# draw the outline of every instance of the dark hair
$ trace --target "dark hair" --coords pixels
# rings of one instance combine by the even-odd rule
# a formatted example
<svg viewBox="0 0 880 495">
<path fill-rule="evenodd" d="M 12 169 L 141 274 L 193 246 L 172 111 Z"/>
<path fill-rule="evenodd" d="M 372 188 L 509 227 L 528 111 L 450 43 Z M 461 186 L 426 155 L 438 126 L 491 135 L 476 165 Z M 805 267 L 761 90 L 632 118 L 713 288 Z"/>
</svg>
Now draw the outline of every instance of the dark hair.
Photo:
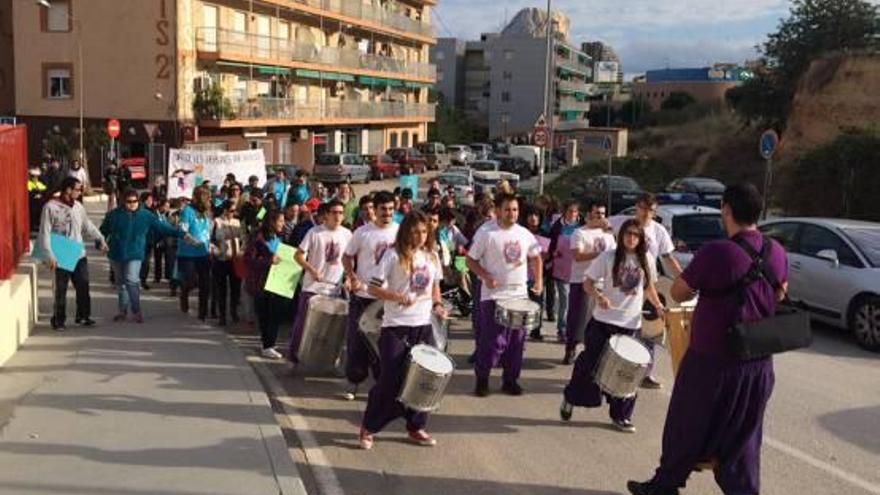
<svg viewBox="0 0 880 495">
<path fill-rule="evenodd" d="M 758 222 L 763 208 L 763 199 L 761 194 L 755 185 L 751 183 L 746 182 L 729 186 L 725 189 L 722 200 L 722 205 L 726 205 L 730 208 L 734 221 L 742 225 L 752 225 Z"/>
<path fill-rule="evenodd" d="M 334 198 L 326 203 L 325 203 L 327 210 L 327 212 L 334 207 L 339 207 L 344 209 L 345 205 L 339 200 Z"/>
<path fill-rule="evenodd" d="M 400 193 L 401 198 L 404 199 L 412 199 L 414 196 L 413 191 L 409 188 L 403 188 Z"/>
<path fill-rule="evenodd" d="M 235 182 L 236 178 L 235 174 L 233 173 L 227 173 L 225 177 L 228 180 Z"/>
<path fill-rule="evenodd" d="M 658 201 L 655 195 L 647 192 L 640 195 L 637 200 L 635 204 L 643 204 L 649 206 L 657 205 Z"/>
<path fill-rule="evenodd" d="M 431 207 L 429 208 L 424 208 L 422 211 L 425 216 L 433 216 L 435 215 L 439 217 L 442 210 L 438 207 Z"/>
<path fill-rule="evenodd" d="M 68 189 L 75 188 L 80 184 L 80 180 L 74 177 L 65 177 L 61 182 L 59 186 L 59 191 L 64 191 Z"/>
<path fill-rule="evenodd" d="M 427 194 L 428 197 L 433 197 L 431 196 L 440 197 L 441 195 L 441 193 L 439 189 L 433 188 L 429 190 Z"/>
<path fill-rule="evenodd" d="M 146 192 L 146 191 L 142 193 L 141 193 L 139 198 L 140 200 L 140 202 L 145 203 L 148 198 L 152 198 L 152 194 L 150 192 Z"/>
<path fill-rule="evenodd" d="M 225 200 L 218 206 L 217 210 L 217 214 L 221 215 L 227 212 L 230 208 L 234 208 L 236 204 L 236 202 L 231 200 Z"/>
<path fill-rule="evenodd" d="M 259 181 L 259 177 L 258 177 L 255 175 L 251 175 L 248 179 L 248 181 L 249 183 L 253 181 Z"/>
<path fill-rule="evenodd" d="M 500 193 L 495 196 L 494 202 L 495 208 L 501 208 L 505 204 L 513 201 L 517 201 L 520 199 L 516 195 L 507 193 Z"/>
<path fill-rule="evenodd" d="M 374 194 L 373 198 L 373 202 L 376 207 L 380 205 L 387 204 L 391 203 L 392 205 L 395 201 L 394 194 L 387 191 L 379 191 Z"/>
<path fill-rule="evenodd" d="M 261 199 L 263 198 L 264 194 L 263 190 L 259 188 L 252 188 L 249 194 L 250 197 L 255 197 Z"/>
<path fill-rule="evenodd" d="M 141 201 L 143 201 L 139 196 L 138 191 L 132 188 L 130 188 L 125 190 L 122 197 L 123 197 L 123 199 L 133 198 L 131 197 L 137 198 Z"/>
<path fill-rule="evenodd" d="M 401 193 L 401 188 L 399 187 L 395 187 L 395 188 L 393 191 L 393 195 L 395 196 L 399 196 Z"/>
<path fill-rule="evenodd" d="M 274 224 L 277 220 L 278 217 L 283 217 L 283 213 L 279 210 L 273 209 L 266 213 L 260 226 L 260 230 L 259 231 L 265 241 L 277 236 L 274 228 Z"/>
<path fill-rule="evenodd" d="M 316 215 L 325 215 L 329 212 L 330 204 L 328 203 L 321 203 L 318 208 L 316 213 L 318 214 Z"/>
<path fill-rule="evenodd" d="M 589 198 L 585 203 L 586 213 L 590 212 L 595 208 L 607 208 L 606 201 L 601 200 L 596 198 Z"/>
<path fill-rule="evenodd" d="M 647 243 L 644 230 L 636 219 L 632 218 L 625 221 L 619 229 L 617 240 L 617 245 L 614 256 L 614 261 L 612 271 L 613 286 L 618 287 L 621 285 L 620 274 L 620 268 L 626 257 L 626 248 L 624 242 L 627 230 L 631 228 L 636 228 L 639 233 L 639 242 L 635 249 L 636 258 L 643 272 L 643 279 L 644 287 L 648 287 L 649 275 L 647 248 Z"/>
<path fill-rule="evenodd" d="M 443 208 L 440 210 L 439 217 L 441 222 L 447 222 L 456 219 L 456 216 L 454 210 L 450 208 Z"/>
<path fill-rule="evenodd" d="M 361 197 L 358 203 L 359 208 L 363 208 L 365 205 L 374 203 L 373 202 L 373 196 L 371 195 L 366 195 Z"/>
</svg>

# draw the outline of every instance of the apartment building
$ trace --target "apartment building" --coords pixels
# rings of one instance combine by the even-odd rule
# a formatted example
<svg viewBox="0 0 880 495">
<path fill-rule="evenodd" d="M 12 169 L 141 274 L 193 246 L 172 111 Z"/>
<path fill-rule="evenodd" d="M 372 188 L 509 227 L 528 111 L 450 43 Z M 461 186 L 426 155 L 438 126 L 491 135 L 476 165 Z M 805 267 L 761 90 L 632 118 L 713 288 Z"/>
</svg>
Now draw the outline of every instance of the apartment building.
<svg viewBox="0 0 880 495">
<path fill-rule="evenodd" d="M 440 38 L 434 56 L 434 60 L 443 60 L 449 68 L 456 67 L 454 74 L 444 70 L 440 92 L 445 91 L 458 80 L 464 96 L 454 98 L 467 117 L 477 124 L 484 126 L 491 139 L 507 139 L 525 137 L 530 134 L 537 118 L 544 112 L 545 70 L 547 53 L 546 24 L 546 14 L 538 9 L 523 9 L 501 33 L 484 33 L 480 40 L 465 42 L 463 52 L 454 48 L 461 45 L 459 40 Z M 551 89 L 552 127 L 557 130 L 574 130 L 589 127 L 587 116 L 590 108 L 589 98 L 592 91 L 593 67 L 591 58 L 572 43 L 565 32 L 556 29 L 551 44 Z M 462 63 L 452 64 L 452 59 L 458 59 Z M 553 25 L 568 23 L 554 20 Z"/>
<path fill-rule="evenodd" d="M 150 143 L 222 150 L 263 149 L 268 163 L 289 163 L 311 168 L 315 154 L 326 151 L 372 153 L 394 146 L 408 146 L 426 138 L 428 123 L 434 120 L 434 106 L 428 103 L 428 91 L 436 81 L 436 67 L 428 62 L 429 48 L 437 42 L 429 19 L 434 0 L 52 0 L 50 9 L 27 0 L 14 1 L 16 114 L 31 127 L 32 149 L 50 130 L 76 127 L 81 107 L 88 127 L 115 117 L 121 121 L 123 152 L 141 155 Z"/>
</svg>

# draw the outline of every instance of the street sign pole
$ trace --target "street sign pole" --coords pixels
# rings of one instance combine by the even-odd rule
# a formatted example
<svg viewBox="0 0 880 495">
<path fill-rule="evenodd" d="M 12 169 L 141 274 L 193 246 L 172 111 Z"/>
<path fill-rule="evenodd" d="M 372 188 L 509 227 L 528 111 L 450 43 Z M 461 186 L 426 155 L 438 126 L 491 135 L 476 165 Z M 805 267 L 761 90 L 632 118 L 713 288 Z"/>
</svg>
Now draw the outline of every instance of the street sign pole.
<svg viewBox="0 0 880 495">
<path fill-rule="evenodd" d="M 773 162 L 772 157 L 766 159 L 765 177 L 764 180 L 762 213 L 763 219 L 767 219 L 768 212 L 769 198 L 771 193 L 770 191 L 772 180 L 772 164 Z"/>
<path fill-rule="evenodd" d="M 607 174 L 608 178 L 607 187 L 607 206 L 606 215 L 610 216 L 612 211 L 612 196 L 611 179 L 613 172 L 613 143 L 610 136 L 605 136 L 602 143 L 602 147 L 606 151 L 607 157 Z"/>
<path fill-rule="evenodd" d="M 766 162 L 764 183 L 763 192 L 762 217 L 766 220 L 770 203 L 772 180 L 772 173 L 773 157 L 778 146 L 779 142 L 779 135 L 771 129 L 764 132 L 761 136 L 759 142 L 759 152 Z"/>
<path fill-rule="evenodd" d="M 546 153 L 547 148 L 552 150 L 552 144 L 549 143 L 549 134 L 545 114 L 542 114 L 535 123 L 533 130 L 533 144 L 541 149 L 538 167 L 538 195 L 543 195 L 545 178 L 545 170 L 548 160 Z"/>
</svg>

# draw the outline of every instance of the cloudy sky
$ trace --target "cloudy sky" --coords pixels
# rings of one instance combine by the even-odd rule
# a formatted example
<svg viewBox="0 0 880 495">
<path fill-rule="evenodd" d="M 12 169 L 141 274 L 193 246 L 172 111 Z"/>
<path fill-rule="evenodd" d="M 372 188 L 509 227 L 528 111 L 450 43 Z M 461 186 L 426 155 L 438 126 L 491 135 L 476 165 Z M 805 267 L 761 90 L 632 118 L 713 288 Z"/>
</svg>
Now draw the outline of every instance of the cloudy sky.
<svg viewBox="0 0 880 495">
<path fill-rule="evenodd" d="M 703 66 L 716 62 L 739 62 L 756 56 L 755 46 L 777 27 L 780 19 L 788 13 L 789 0 L 553 0 L 553 8 L 566 14 L 571 19 L 572 37 L 576 43 L 597 39 L 610 43 L 620 55 L 626 74 L 631 75 L 658 68 Z M 544 0 L 439 0 L 435 20 L 439 36 L 473 39 L 483 32 L 495 32 L 503 26 L 505 18 L 511 19 L 520 9 L 527 7 L 547 8 Z"/>
</svg>

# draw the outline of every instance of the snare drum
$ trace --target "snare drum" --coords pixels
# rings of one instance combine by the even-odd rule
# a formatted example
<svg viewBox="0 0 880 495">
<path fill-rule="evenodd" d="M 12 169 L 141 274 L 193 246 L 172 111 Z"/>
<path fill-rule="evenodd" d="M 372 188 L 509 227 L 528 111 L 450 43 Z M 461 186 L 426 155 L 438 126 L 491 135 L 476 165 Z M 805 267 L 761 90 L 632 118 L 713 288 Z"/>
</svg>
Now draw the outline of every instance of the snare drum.
<svg viewBox="0 0 880 495">
<path fill-rule="evenodd" d="M 640 384 L 647 374 L 651 358 L 649 351 L 644 345 L 635 338 L 625 335 L 612 335 L 607 344 L 595 373 L 595 380 L 602 391 L 615 398 L 630 398 L 635 396 Z"/>
<path fill-rule="evenodd" d="M 381 332 L 381 327 L 384 310 L 384 305 L 382 301 L 376 301 L 369 304 L 363 313 L 359 321 L 359 329 L 377 360 L 379 357 L 379 340 Z"/>
<path fill-rule="evenodd" d="M 536 328 L 540 325 L 541 311 L 541 306 L 537 303 L 528 299 L 510 299 L 496 301 L 495 318 L 496 323 L 505 328 L 531 330 Z"/>
<path fill-rule="evenodd" d="M 408 408 L 420 412 L 429 412 L 438 408 L 446 388 L 451 380 L 454 368 L 454 364 L 451 358 L 433 346 L 423 345 L 417 345 L 410 350 L 410 361 L 403 385 L 398 396 L 398 401 Z"/>
<path fill-rule="evenodd" d="M 310 298 L 298 358 L 302 368 L 310 371 L 323 372 L 330 372 L 334 371 L 344 343 L 348 312 L 348 302 L 344 299 L 315 295 Z"/>
</svg>

